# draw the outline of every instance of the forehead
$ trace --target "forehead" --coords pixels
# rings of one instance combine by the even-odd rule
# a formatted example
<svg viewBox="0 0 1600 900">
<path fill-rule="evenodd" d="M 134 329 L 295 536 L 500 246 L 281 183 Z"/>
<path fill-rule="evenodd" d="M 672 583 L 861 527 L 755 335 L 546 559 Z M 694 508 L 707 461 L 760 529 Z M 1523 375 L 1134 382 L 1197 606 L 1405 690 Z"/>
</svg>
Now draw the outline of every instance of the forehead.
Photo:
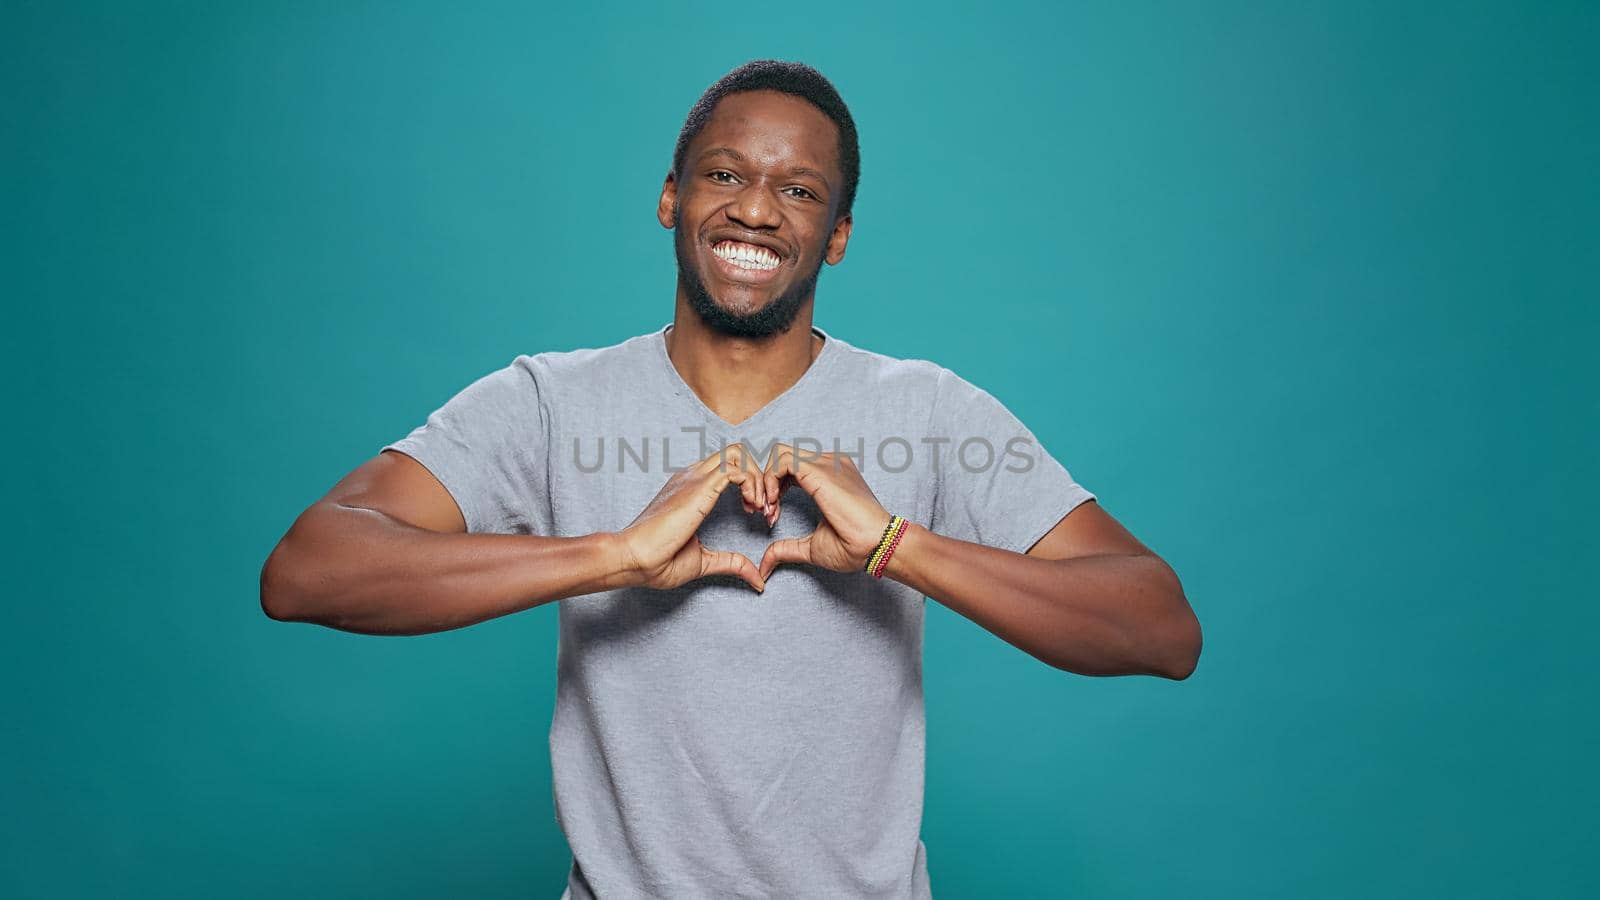
<svg viewBox="0 0 1600 900">
<path fill-rule="evenodd" d="M 804 99 L 777 91 L 760 90 L 731 94 L 718 102 L 708 122 L 692 142 L 689 153 L 691 160 L 710 149 L 728 146 L 761 165 L 811 167 L 834 173 L 832 180 L 839 181 L 838 128 L 827 115 Z"/>
</svg>

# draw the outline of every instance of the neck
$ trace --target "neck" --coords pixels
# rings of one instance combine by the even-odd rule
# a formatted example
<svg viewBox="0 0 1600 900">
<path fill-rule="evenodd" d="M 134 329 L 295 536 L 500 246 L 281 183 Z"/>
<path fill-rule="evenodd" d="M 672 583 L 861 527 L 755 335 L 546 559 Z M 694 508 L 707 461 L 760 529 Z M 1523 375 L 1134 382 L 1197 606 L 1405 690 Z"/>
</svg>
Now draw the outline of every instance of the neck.
<svg viewBox="0 0 1600 900">
<path fill-rule="evenodd" d="M 792 326 L 784 333 L 758 338 L 728 335 L 709 328 L 681 295 L 677 300 L 673 324 L 665 336 L 668 356 L 684 381 L 713 412 L 729 423 L 740 424 L 798 382 L 821 351 L 823 340 L 812 333 L 812 302 L 808 300 L 795 316 Z"/>
</svg>

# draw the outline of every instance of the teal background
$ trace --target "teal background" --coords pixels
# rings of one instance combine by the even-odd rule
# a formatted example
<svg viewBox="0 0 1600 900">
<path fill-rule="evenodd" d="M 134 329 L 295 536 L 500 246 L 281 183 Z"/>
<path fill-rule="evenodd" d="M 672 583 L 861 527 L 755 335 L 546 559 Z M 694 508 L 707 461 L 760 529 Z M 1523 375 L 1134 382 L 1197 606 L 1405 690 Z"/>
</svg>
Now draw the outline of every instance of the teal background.
<svg viewBox="0 0 1600 900">
<path fill-rule="evenodd" d="M 653 206 L 682 115 L 711 80 L 749 57 L 803 58 L 837 82 L 862 129 L 863 177 L 849 258 L 821 277 L 817 323 L 871 350 L 936 359 L 1001 397 L 1115 516 L 1176 567 L 1205 628 L 1204 658 L 1190 680 L 1078 677 L 1045 666 L 933 602 L 927 623 L 928 773 L 925 836 L 936 897 L 1572 897 L 1596 895 L 1595 559 L 1597 204 L 1600 15 L 1595 4 L 1108 4 L 1093 6 L 620 6 L 558 13 L 523 4 L 9 4 L 0 19 L 8 514 L 0 893 L 10 897 L 552 897 L 559 895 L 570 856 L 553 817 L 546 738 L 554 695 L 555 605 L 431 637 L 375 638 L 268 620 L 257 607 L 259 565 L 300 509 L 470 381 L 524 352 L 609 344 L 668 321 L 675 268 Z"/>
</svg>

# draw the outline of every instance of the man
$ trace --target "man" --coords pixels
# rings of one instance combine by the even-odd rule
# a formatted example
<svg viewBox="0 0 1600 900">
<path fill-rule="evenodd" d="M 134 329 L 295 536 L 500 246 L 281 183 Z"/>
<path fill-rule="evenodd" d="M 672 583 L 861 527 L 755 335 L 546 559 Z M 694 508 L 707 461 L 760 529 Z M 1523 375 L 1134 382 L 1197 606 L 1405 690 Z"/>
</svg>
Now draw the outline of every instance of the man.
<svg viewBox="0 0 1600 900">
<path fill-rule="evenodd" d="M 994 397 L 929 361 L 895 359 L 857 347 L 811 323 L 820 265 L 844 259 L 860 163 L 854 121 L 830 82 L 805 65 L 757 60 L 715 83 L 689 112 L 658 202 L 658 220 L 673 231 L 679 272 L 672 324 L 608 347 L 525 355 L 463 389 L 414 430 L 347 476 L 295 522 L 262 569 L 262 603 L 269 617 L 379 635 L 450 630 L 559 599 L 558 692 L 549 737 L 557 818 L 574 853 L 565 897 L 931 897 L 921 824 L 924 768 L 922 633 L 925 596 L 941 602 L 1048 665 L 1080 674 L 1188 677 L 1200 653 L 1201 629 L 1172 570 L 1112 518 Z"/>
</svg>

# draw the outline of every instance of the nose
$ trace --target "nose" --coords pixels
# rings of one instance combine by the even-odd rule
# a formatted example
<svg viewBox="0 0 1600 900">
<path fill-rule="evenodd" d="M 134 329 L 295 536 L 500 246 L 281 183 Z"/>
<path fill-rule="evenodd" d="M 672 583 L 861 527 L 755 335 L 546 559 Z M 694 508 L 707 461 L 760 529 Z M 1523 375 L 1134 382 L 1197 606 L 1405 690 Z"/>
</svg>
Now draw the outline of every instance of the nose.
<svg viewBox="0 0 1600 900">
<path fill-rule="evenodd" d="M 764 179 L 757 178 L 747 182 L 728 209 L 727 214 L 730 220 L 753 230 L 767 230 L 776 229 L 781 223 L 777 202 Z"/>
</svg>

